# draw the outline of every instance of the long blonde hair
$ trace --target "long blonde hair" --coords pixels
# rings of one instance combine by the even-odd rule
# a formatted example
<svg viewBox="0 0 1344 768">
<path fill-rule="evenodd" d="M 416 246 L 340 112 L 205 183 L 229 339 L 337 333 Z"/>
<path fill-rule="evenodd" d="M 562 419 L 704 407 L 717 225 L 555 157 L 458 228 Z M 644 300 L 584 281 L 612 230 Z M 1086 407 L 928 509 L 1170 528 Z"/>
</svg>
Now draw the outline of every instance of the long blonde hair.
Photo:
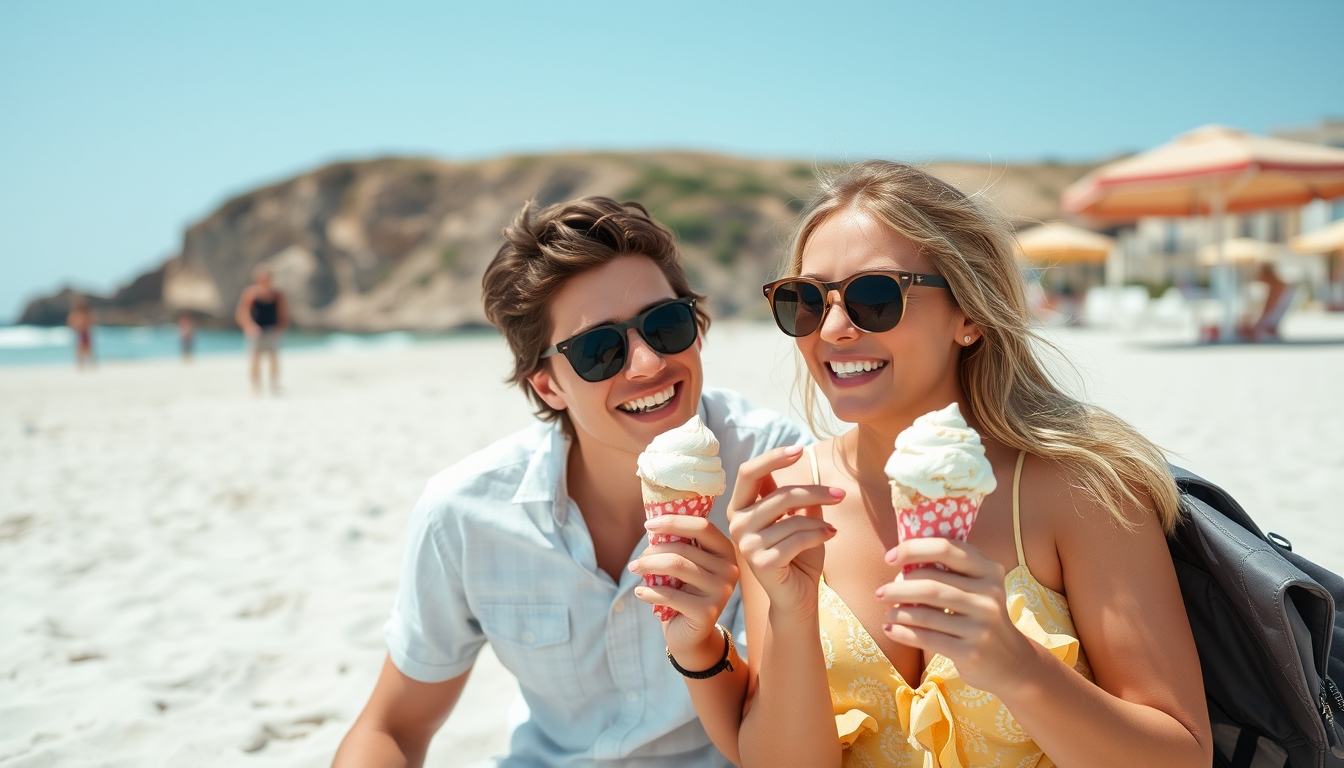
<svg viewBox="0 0 1344 768">
<path fill-rule="evenodd" d="M 1069 472 L 1076 487 L 1102 505 L 1125 527 L 1132 523 L 1122 512 L 1124 502 L 1145 507 L 1139 493 L 1148 494 L 1165 531 L 1172 532 L 1181 514 L 1177 489 L 1161 450 L 1116 415 L 1064 393 L 1037 357 L 1033 345 L 1054 348 L 1032 330 L 1022 275 L 1014 257 L 1011 230 L 999 216 L 939 179 L 909 165 L 877 160 L 860 163 L 819 180 L 820 189 L 803 212 L 793 240 L 787 275 L 800 275 L 803 249 L 816 229 L 835 212 L 858 207 L 916 244 L 948 282 L 955 302 L 981 332 L 981 338 L 962 350 L 959 373 L 969 412 L 985 437 L 1058 463 Z M 804 410 L 814 425 L 817 409 L 815 386 L 804 386 Z"/>
</svg>

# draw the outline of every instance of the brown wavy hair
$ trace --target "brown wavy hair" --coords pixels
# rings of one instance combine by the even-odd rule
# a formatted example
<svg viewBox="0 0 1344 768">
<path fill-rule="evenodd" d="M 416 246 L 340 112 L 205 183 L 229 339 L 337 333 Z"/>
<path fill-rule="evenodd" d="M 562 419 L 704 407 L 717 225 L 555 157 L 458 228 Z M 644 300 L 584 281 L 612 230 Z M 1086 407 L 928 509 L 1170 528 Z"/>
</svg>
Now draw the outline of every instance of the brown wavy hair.
<svg viewBox="0 0 1344 768">
<path fill-rule="evenodd" d="M 913 242 L 947 280 L 955 303 L 981 331 L 981 338 L 962 350 L 959 372 L 969 411 L 985 437 L 1058 463 L 1069 472 L 1076 487 L 1106 508 L 1123 526 L 1132 524 L 1121 512 L 1124 501 L 1142 507 L 1141 492 L 1149 496 L 1165 531 L 1172 532 L 1181 514 L 1176 486 L 1162 451 L 1122 419 L 1101 408 L 1079 401 L 1062 390 L 1038 357 L 1038 350 L 1048 350 L 1063 357 L 1063 353 L 1033 330 L 1022 275 L 1014 256 L 1012 229 L 989 205 L 983 206 L 946 183 L 913 166 L 877 160 L 860 163 L 819 179 L 819 190 L 801 214 L 785 274 L 800 275 L 803 248 L 817 228 L 834 213 L 853 208 L 863 210 Z M 817 390 L 814 385 L 801 387 L 808 424 L 818 424 Z"/>
<path fill-rule="evenodd" d="M 691 290 L 673 232 L 659 223 L 637 202 L 620 203 L 604 196 L 591 196 L 538 209 L 535 201 L 527 202 L 511 224 L 503 230 L 504 241 L 485 272 L 482 283 L 485 315 L 502 333 L 514 357 L 513 372 L 505 381 L 520 386 L 534 405 L 537 416 L 546 421 L 559 420 L 568 433 L 574 434 L 567 415 L 548 406 L 527 383 L 527 378 L 543 367 L 542 352 L 549 346 L 552 327 L 549 309 L 552 297 L 568 279 L 627 255 L 644 255 L 656 263 L 678 297 L 697 297 L 697 322 L 703 335 L 711 320 L 702 308 L 704 297 Z"/>
</svg>

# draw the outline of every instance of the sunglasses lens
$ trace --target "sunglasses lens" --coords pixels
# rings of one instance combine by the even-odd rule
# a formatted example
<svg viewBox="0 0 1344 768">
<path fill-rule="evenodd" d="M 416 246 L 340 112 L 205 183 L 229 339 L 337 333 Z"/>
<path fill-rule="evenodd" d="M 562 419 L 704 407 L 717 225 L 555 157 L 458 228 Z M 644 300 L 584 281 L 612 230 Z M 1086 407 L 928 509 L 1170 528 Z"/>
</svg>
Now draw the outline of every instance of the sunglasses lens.
<svg viewBox="0 0 1344 768">
<path fill-rule="evenodd" d="M 572 339 L 567 355 L 576 373 L 585 380 L 591 382 L 601 381 L 616 375 L 624 365 L 626 356 L 624 336 L 613 328 L 598 328 Z"/>
<path fill-rule="evenodd" d="M 800 337 L 809 335 L 819 327 L 825 308 L 824 298 L 821 292 L 815 285 L 800 281 L 790 281 L 778 285 L 773 292 L 773 312 L 777 324 L 783 332 L 791 336 Z"/>
<path fill-rule="evenodd" d="M 642 330 L 643 337 L 652 348 L 661 354 L 677 354 L 688 348 L 696 339 L 698 330 L 693 309 L 685 304 L 677 303 L 669 303 L 658 307 L 649 312 L 643 323 Z"/>
<path fill-rule="evenodd" d="M 859 328 L 868 332 L 883 332 L 894 328 L 901 320 L 903 308 L 900 286 L 895 278 L 885 275 L 866 275 L 853 280 L 844 291 L 844 306 L 851 321 Z"/>
</svg>

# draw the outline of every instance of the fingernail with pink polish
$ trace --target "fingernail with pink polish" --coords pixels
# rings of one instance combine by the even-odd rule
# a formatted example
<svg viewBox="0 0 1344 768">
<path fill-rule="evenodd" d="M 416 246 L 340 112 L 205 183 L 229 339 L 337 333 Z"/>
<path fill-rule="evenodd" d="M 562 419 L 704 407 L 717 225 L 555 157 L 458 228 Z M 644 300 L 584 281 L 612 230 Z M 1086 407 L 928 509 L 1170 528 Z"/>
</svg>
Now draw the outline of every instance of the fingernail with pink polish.
<svg viewBox="0 0 1344 768">
<path fill-rule="evenodd" d="M 828 492 L 831 497 L 838 499 L 845 498 L 846 492 L 842 489 L 833 487 L 828 489 Z"/>
</svg>

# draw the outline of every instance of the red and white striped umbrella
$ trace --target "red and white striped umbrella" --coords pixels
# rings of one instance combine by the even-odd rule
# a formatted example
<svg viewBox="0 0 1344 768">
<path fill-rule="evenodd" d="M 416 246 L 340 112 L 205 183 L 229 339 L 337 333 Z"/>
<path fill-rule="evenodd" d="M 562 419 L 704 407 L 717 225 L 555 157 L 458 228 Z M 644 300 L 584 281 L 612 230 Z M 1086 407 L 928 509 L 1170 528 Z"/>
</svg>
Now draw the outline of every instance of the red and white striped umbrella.
<svg viewBox="0 0 1344 768">
<path fill-rule="evenodd" d="M 1062 208 L 1073 214 L 1107 221 L 1129 221 L 1146 216 L 1181 217 L 1262 210 L 1302 205 L 1316 198 L 1329 199 L 1344 196 L 1344 149 L 1255 135 L 1223 126 L 1208 126 L 1183 134 L 1167 144 L 1100 167 L 1068 187 L 1062 195 Z"/>
<path fill-rule="evenodd" d="M 1206 126 L 1181 135 L 1169 143 L 1098 168 L 1065 189 L 1062 198 L 1063 210 L 1095 220 L 1122 222 L 1149 216 L 1176 217 L 1212 215 L 1217 267 L 1224 277 L 1224 309 L 1222 338 L 1231 339 L 1233 327 L 1232 282 L 1223 253 L 1223 217 L 1226 212 L 1245 212 L 1302 205 L 1314 199 L 1331 199 L 1344 196 L 1344 150 L 1301 142 L 1259 136 L 1223 126 Z"/>
</svg>

